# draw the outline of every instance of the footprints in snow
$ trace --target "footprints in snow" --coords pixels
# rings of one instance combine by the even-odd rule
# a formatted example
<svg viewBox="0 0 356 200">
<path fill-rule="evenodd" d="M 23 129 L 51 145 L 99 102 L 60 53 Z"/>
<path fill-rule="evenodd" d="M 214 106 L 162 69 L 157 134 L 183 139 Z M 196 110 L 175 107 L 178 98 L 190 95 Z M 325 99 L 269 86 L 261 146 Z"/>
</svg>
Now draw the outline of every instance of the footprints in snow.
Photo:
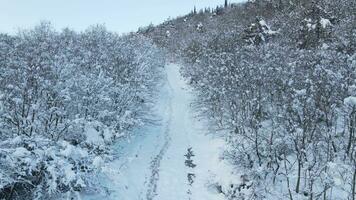
<svg viewBox="0 0 356 200">
<path fill-rule="evenodd" d="M 195 176 L 196 178 L 194 171 L 195 166 L 196 168 L 196 163 L 195 165 L 192 158 L 195 156 L 192 150 L 192 147 L 190 147 L 187 149 L 187 153 L 184 156 L 186 157 L 185 164 L 185 165 L 188 169 L 187 178 L 189 186 L 192 187 L 192 186 L 194 182 Z M 190 195 L 192 194 L 191 188 L 188 188 L 187 194 Z M 190 197 L 189 198 L 190 200 Z"/>
</svg>

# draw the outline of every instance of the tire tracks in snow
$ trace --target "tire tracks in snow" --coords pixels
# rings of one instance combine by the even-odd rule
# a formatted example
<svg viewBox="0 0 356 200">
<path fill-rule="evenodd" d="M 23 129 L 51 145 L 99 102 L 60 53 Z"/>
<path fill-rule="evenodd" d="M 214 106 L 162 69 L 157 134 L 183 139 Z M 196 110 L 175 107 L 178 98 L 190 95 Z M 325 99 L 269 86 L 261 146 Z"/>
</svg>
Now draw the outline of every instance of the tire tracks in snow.
<svg viewBox="0 0 356 200">
<path fill-rule="evenodd" d="M 146 196 L 146 200 L 153 200 L 157 194 L 157 183 L 159 179 L 159 175 L 161 162 L 170 145 L 171 140 L 170 133 L 170 129 L 172 118 L 172 96 L 173 90 L 169 81 L 166 73 L 166 81 L 169 91 L 168 97 L 169 99 L 167 113 L 168 111 L 168 119 L 165 124 L 164 133 L 164 143 L 158 154 L 152 159 L 150 167 L 151 173 L 148 183 Z"/>
</svg>

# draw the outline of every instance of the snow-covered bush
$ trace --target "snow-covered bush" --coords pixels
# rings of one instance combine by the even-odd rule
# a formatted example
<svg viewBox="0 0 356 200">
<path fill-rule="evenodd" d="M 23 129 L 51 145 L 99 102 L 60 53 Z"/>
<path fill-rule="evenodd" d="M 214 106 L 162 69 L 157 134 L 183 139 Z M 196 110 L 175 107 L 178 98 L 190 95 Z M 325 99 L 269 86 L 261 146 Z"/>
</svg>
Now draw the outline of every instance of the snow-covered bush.
<svg viewBox="0 0 356 200">
<path fill-rule="evenodd" d="M 202 116 L 210 119 L 210 130 L 224 130 L 230 149 L 226 155 L 248 179 L 249 193 L 248 199 L 353 199 L 356 192 L 356 163 L 355 110 L 354 105 L 356 73 L 355 56 L 356 49 L 355 2 L 350 0 L 336 1 L 327 0 L 321 1 L 294 0 L 290 1 L 268 0 L 256 0 L 230 8 L 223 9 L 219 16 L 210 12 L 196 13 L 169 21 L 144 33 L 154 39 L 159 44 L 181 57 L 185 65 L 181 72 L 198 94 L 194 105 Z M 204 23 L 204 32 L 197 32 L 195 24 Z M 167 30 L 170 30 L 170 38 L 159 36 Z M 238 193 L 238 186 L 233 186 L 230 193 Z M 228 195 L 228 199 L 241 199 L 239 197 Z"/>
<path fill-rule="evenodd" d="M 100 190 L 100 186 L 95 181 L 95 176 L 100 172 L 99 160 L 105 160 L 109 150 L 109 145 L 117 138 L 129 133 L 130 129 L 145 122 L 149 112 L 154 97 L 156 85 L 160 77 L 160 69 L 164 64 L 161 53 L 148 39 L 134 34 L 121 37 L 108 31 L 102 26 L 94 26 L 82 33 L 77 33 L 68 29 L 58 32 L 54 31 L 48 23 L 43 23 L 33 29 L 21 31 L 15 36 L 0 35 L 0 140 L 0 198 L 14 199 L 26 196 L 41 199 L 47 199 L 65 193 L 71 193 L 87 190 Z"/>
<path fill-rule="evenodd" d="M 62 140 L 56 142 L 42 137 L 30 137 L 19 136 L 15 138 L 1 143 L 1 151 L 0 155 L 1 165 L 1 197 L 6 199 L 21 198 L 47 199 L 62 193 L 71 193 L 78 192 L 85 188 L 92 189 L 99 189 L 95 178 L 100 169 L 96 167 L 94 161 L 96 156 L 100 157 L 102 154 L 94 153 L 95 149 L 85 145 L 84 143 L 80 145 L 73 145 L 66 141 Z"/>
</svg>

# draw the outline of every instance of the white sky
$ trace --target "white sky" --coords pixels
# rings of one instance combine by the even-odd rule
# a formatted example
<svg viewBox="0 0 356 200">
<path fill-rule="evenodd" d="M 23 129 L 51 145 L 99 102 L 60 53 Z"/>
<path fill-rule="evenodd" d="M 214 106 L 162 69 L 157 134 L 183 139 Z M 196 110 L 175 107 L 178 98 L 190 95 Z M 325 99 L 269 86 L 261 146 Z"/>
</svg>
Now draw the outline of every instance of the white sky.
<svg viewBox="0 0 356 200">
<path fill-rule="evenodd" d="M 83 30 L 93 24 L 105 24 L 109 30 L 121 33 L 136 31 L 138 27 L 149 25 L 150 23 L 157 24 L 162 22 L 170 17 L 174 17 L 186 14 L 192 10 L 195 5 L 198 9 L 208 7 L 215 7 L 224 3 L 224 0 L 0 0 L 0 32 L 11 33 L 15 32 L 20 28 L 29 28 L 44 20 L 50 21 L 57 29 L 61 29 L 65 27 L 69 27 L 78 31 Z M 240 2 L 245 0 L 231 0 L 228 2 Z"/>
</svg>

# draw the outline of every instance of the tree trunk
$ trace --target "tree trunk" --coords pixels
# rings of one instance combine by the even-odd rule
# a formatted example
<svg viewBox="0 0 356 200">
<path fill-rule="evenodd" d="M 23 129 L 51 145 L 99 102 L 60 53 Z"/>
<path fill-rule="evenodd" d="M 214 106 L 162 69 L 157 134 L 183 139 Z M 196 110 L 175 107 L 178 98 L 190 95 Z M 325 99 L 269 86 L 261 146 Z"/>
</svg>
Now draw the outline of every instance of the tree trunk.
<svg viewBox="0 0 356 200">
<path fill-rule="evenodd" d="M 259 131 L 255 130 L 255 146 L 256 154 L 258 158 L 259 166 L 263 165 L 262 164 L 261 157 L 259 152 L 258 141 L 258 132 Z"/>
<path fill-rule="evenodd" d="M 296 193 L 299 193 L 300 191 L 300 187 L 301 173 L 301 166 L 302 168 L 301 161 L 301 160 L 298 156 L 298 173 L 297 177 L 296 190 L 295 188 Z"/>
<path fill-rule="evenodd" d="M 353 176 L 352 189 L 351 196 L 352 194 L 352 200 L 356 200 L 356 167 L 355 167 Z"/>
<path fill-rule="evenodd" d="M 292 191 L 291 193 L 290 184 L 290 180 L 289 180 L 287 167 L 286 160 L 286 156 L 284 153 L 284 161 L 285 173 L 287 181 L 287 184 L 289 196 L 290 200 L 293 200 Z"/>
<path fill-rule="evenodd" d="M 355 125 L 355 121 L 356 121 L 354 116 L 356 113 L 356 109 L 353 109 L 352 113 L 350 115 L 349 132 L 349 139 L 347 147 L 347 151 L 346 151 L 348 155 L 352 155 L 350 153 L 351 151 L 354 138 Z"/>
</svg>

